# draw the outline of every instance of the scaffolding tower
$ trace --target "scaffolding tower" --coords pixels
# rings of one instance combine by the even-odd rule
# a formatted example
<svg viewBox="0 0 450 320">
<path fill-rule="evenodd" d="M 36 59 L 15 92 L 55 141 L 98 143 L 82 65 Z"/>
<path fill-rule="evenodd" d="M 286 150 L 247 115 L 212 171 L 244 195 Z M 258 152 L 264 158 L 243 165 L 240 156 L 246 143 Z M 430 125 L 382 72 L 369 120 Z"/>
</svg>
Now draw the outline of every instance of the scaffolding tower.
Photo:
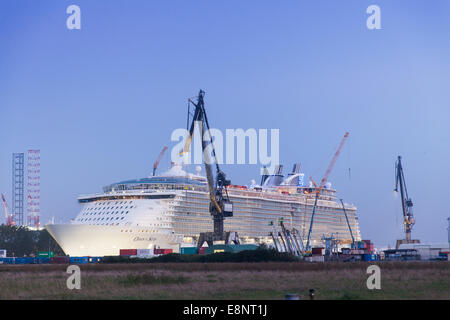
<svg viewBox="0 0 450 320">
<path fill-rule="evenodd" d="M 13 153 L 12 162 L 12 212 L 16 225 L 21 226 L 24 224 L 24 153 Z"/>
<path fill-rule="evenodd" d="M 40 224 L 40 150 L 28 150 L 27 173 L 27 194 L 28 202 L 27 200 L 28 227 L 39 228 Z"/>
</svg>

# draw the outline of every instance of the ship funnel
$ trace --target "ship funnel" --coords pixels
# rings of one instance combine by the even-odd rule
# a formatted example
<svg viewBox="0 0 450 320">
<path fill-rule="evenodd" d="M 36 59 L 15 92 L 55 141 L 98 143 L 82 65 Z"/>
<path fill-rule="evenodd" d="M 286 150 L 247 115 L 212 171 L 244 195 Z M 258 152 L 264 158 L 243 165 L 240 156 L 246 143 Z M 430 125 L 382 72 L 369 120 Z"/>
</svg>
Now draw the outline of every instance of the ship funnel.
<svg viewBox="0 0 450 320">
<path fill-rule="evenodd" d="M 265 182 L 269 176 L 269 174 L 268 170 L 266 166 L 264 166 L 262 172 L 261 182 L 261 186 L 264 185 Z"/>
<path fill-rule="evenodd" d="M 300 173 L 301 165 L 300 163 L 296 163 L 293 167 L 292 172 L 288 174 L 288 176 L 282 183 L 282 185 L 297 186 L 302 186 L 303 184 L 303 180 L 304 176 L 305 175 Z"/>
<path fill-rule="evenodd" d="M 297 174 L 300 173 L 301 168 L 301 164 L 299 163 L 295 163 L 297 164 L 294 164 L 291 175 Z"/>
<path fill-rule="evenodd" d="M 283 165 L 276 165 L 275 167 L 274 174 L 271 175 L 266 178 L 264 183 L 263 186 L 268 187 L 277 186 L 281 185 L 282 182 L 284 177 L 282 174 L 283 169 Z"/>
<path fill-rule="evenodd" d="M 275 166 L 275 170 L 274 174 L 277 175 L 282 175 L 283 167 L 283 165 L 277 165 Z"/>
</svg>

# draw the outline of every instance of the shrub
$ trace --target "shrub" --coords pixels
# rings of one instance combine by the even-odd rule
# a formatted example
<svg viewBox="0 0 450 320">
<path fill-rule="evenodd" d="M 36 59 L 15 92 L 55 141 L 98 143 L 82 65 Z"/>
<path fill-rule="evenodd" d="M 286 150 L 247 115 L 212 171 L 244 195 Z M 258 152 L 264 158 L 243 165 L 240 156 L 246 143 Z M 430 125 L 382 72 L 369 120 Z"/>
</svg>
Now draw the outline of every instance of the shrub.
<svg viewBox="0 0 450 320">
<path fill-rule="evenodd" d="M 290 262 L 297 261 L 299 259 L 287 253 L 282 253 L 278 252 L 274 249 L 269 249 L 259 248 L 255 250 L 247 250 L 235 253 L 224 252 L 205 255 L 183 255 L 176 253 L 167 254 L 152 258 L 141 259 L 139 258 L 132 258 L 121 256 L 104 257 L 101 263 L 164 263 L 193 262 L 208 263 L 212 262 L 216 263 L 223 262 Z"/>
</svg>

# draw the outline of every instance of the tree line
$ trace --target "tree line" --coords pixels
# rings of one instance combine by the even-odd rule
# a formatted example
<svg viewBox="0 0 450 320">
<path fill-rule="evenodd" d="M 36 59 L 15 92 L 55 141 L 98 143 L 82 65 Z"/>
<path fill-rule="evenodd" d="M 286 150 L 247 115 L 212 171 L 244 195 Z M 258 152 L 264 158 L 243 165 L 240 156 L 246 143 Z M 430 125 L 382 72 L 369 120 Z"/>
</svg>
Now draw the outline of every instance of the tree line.
<svg viewBox="0 0 450 320">
<path fill-rule="evenodd" d="M 8 256 L 22 257 L 26 256 L 35 255 L 40 251 L 54 251 L 55 256 L 64 255 L 63 251 L 54 239 L 50 235 L 47 230 L 29 230 L 28 228 L 21 226 L 8 226 L 4 225 L 0 225 L 0 249 L 6 249 Z"/>
</svg>

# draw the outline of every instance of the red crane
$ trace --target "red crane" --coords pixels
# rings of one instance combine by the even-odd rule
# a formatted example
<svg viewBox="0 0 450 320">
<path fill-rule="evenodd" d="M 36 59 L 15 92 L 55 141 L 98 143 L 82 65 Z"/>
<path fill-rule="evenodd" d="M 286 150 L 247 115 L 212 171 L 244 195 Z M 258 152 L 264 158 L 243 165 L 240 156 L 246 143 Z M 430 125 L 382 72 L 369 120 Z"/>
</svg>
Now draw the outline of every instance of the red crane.
<svg viewBox="0 0 450 320">
<path fill-rule="evenodd" d="M 155 173 L 157 168 L 159 164 L 159 163 L 164 155 L 164 154 L 168 148 L 169 147 L 165 146 L 164 147 L 159 155 L 157 160 L 155 162 L 153 166 L 153 176 L 155 176 Z"/>
<path fill-rule="evenodd" d="M 312 230 L 313 222 L 318 200 L 318 198 L 331 172 L 338 157 L 345 142 L 349 135 L 349 134 L 350 133 L 346 132 L 334 156 L 331 161 L 325 174 L 321 181 L 319 188 L 312 178 L 310 178 L 316 188 L 315 193 L 316 193 L 315 202 L 311 218 L 310 226 L 307 239 L 306 250 L 310 250 L 310 239 Z"/>
<path fill-rule="evenodd" d="M 8 226 L 14 226 L 15 224 L 14 218 L 12 214 L 9 213 L 7 203 L 5 198 L 3 194 L 1 194 L 3 204 L 5 212 L 5 224 Z"/>
<path fill-rule="evenodd" d="M 322 189 L 326 182 L 333 168 L 336 161 L 345 142 L 349 135 L 349 134 L 350 133 L 346 132 L 335 154 L 332 160 L 329 165 L 329 166 L 323 178 L 322 177 L 321 183 L 319 189 Z"/>
</svg>

